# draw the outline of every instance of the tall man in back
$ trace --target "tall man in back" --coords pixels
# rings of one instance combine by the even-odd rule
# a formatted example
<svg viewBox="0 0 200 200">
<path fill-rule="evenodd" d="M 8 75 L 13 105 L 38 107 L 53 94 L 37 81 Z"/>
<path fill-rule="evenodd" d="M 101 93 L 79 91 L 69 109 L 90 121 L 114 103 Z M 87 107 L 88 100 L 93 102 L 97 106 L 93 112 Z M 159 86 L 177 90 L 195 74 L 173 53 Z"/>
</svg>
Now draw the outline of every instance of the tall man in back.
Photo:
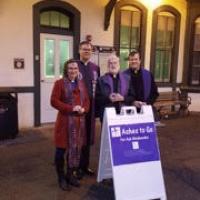
<svg viewBox="0 0 200 200">
<path fill-rule="evenodd" d="M 130 76 L 130 81 L 131 79 L 130 85 L 131 83 L 133 87 L 135 92 L 135 99 L 136 99 L 133 103 L 137 108 L 139 111 L 142 105 L 153 105 L 159 95 L 157 87 L 155 83 L 154 78 L 151 72 L 141 67 L 141 60 L 139 51 L 135 50 L 131 52 L 130 53 L 128 59 L 129 64 L 129 68 L 123 72 Z M 156 117 L 155 113 L 156 114 L 154 111 L 155 119 Z"/>
<path fill-rule="evenodd" d="M 84 80 L 87 87 L 90 100 L 90 111 L 87 113 L 86 118 L 86 136 L 87 142 L 86 140 L 86 145 L 83 147 L 81 156 L 80 165 L 79 175 L 82 174 L 86 174 L 91 176 L 94 175 L 94 171 L 89 168 L 90 154 L 90 147 L 93 143 L 94 145 L 95 127 L 95 104 L 94 106 L 95 100 L 94 101 L 95 96 L 96 82 L 98 77 L 100 76 L 100 70 L 99 66 L 98 66 L 90 61 L 90 60 L 92 53 L 92 44 L 86 41 L 84 41 L 80 43 L 79 48 L 80 59 L 78 62 L 80 72 L 82 75 L 83 80 Z"/>
</svg>

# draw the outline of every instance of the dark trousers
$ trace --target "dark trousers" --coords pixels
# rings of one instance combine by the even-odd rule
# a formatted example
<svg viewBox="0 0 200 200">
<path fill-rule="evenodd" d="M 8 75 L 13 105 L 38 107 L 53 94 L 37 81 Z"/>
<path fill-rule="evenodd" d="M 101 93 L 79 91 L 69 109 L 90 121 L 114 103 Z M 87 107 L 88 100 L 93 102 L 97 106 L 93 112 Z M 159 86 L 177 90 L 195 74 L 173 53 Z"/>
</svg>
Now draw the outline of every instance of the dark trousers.
<svg viewBox="0 0 200 200">
<path fill-rule="evenodd" d="M 65 163 L 65 149 L 61 148 L 56 148 L 55 153 L 55 164 L 56 170 L 58 177 L 58 179 L 59 181 L 64 178 L 65 174 L 65 165 L 64 167 Z"/>
<path fill-rule="evenodd" d="M 79 186 L 79 184 L 75 178 L 73 173 L 77 171 L 77 168 L 70 168 L 67 162 L 65 166 L 65 158 L 68 163 L 68 155 L 66 154 L 66 150 L 62 148 L 56 148 L 55 155 L 55 165 L 57 174 L 58 182 L 60 186 L 61 187 L 65 187 L 62 185 L 65 180 L 69 183 L 75 186 Z"/>
<path fill-rule="evenodd" d="M 89 165 L 90 158 L 90 154 L 91 138 L 91 113 L 88 113 L 86 116 L 86 121 L 85 119 L 86 125 L 86 146 L 85 144 L 82 148 L 80 160 L 80 164 L 79 168 L 83 170 L 84 170 L 88 169 Z"/>
</svg>

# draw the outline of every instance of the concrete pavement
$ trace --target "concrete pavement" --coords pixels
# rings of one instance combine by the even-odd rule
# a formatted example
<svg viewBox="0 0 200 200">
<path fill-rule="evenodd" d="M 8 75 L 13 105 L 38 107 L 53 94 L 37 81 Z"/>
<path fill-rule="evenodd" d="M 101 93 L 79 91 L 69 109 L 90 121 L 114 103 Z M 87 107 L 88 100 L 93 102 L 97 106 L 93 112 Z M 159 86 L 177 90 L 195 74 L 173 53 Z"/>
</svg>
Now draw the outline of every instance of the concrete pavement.
<svg viewBox="0 0 200 200">
<path fill-rule="evenodd" d="M 0 141 L 0 200 L 114 200 L 114 193 L 112 184 L 110 182 L 100 183 L 100 184 L 96 182 L 96 177 L 85 177 L 81 182 L 81 188 L 73 188 L 73 190 L 69 192 L 63 192 L 57 187 L 56 176 L 53 163 L 53 158 L 54 150 L 52 138 L 53 130 L 53 125 L 47 125 L 39 128 L 35 128 L 26 130 L 21 130 L 19 136 L 13 140 Z M 182 118 L 176 118 L 163 121 L 167 126 L 158 128 L 158 135 L 165 182 L 168 200 L 200 200 L 200 113 L 191 113 L 190 117 Z M 98 133 L 96 145 L 92 147 L 91 156 L 91 167 L 97 169 L 98 162 L 100 133 L 99 135 Z M 99 123 L 96 128 L 99 130 Z"/>
</svg>

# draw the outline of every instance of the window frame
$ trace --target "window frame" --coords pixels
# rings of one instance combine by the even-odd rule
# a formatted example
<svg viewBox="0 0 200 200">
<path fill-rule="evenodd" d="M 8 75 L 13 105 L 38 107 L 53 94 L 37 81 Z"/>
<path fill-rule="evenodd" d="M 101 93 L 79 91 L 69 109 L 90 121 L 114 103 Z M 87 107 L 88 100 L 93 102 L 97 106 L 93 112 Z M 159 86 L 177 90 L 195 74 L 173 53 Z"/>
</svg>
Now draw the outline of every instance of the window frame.
<svg viewBox="0 0 200 200">
<path fill-rule="evenodd" d="M 154 10 L 153 14 L 152 35 L 151 44 L 150 63 L 150 69 L 154 74 L 155 66 L 155 58 L 156 46 L 157 28 L 158 20 L 158 16 L 160 12 L 167 12 L 173 14 L 175 18 L 175 22 L 174 39 L 174 47 L 172 50 L 172 59 L 170 73 L 170 78 L 169 82 L 156 82 L 158 86 L 169 86 L 176 87 L 177 83 L 176 82 L 177 76 L 178 60 L 179 50 L 180 30 L 180 24 L 181 16 L 180 12 L 173 7 L 171 6 L 163 5 Z"/>
</svg>

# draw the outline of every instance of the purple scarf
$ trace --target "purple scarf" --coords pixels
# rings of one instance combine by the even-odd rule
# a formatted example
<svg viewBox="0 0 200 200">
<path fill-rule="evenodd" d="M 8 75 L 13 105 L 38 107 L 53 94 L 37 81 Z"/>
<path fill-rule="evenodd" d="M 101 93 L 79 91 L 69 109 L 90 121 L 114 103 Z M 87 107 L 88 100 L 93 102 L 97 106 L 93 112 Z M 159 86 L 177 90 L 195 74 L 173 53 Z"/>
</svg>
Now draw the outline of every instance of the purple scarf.
<svg viewBox="0 0 200 200">
<path fill-rule="evenodd" d="M 119 79 L 118 90 L 121 95 L 124 96 L 126 95 L 128 91 L 128 87 L 129 85 L 127 79 L 129 77 L 127 77 L 122 73 L 120 71 L 119 75 Z M 112 78 L 109 74 L 105 74 L 102 78 L 103 81 L 108 84 L 111 90 L 111 93 L 113 93 L 113 82 Z"/>
<path fill-rule="evenodd" d="M 85 116 L 83 115 L 81 116 L 77 114 L 73 113 L 69 113 L 68 116 L 68 131 L 67 129 L 68 135 L 68 143 L 69 141 L 68 150 L 68 165 L 70 168 L 77 167 L 79 166 L 81 150 L 82 147 L 85 142 L 84 140 L 85 138 Z M 84 91 L 82 87 L 82 85 L 78 79 L 77 82 L 72 84 L 68 79 L 64 79 L 64 84 L 66 96 L 66 103 L 70 104 L 74 106 L 75 99 L 74 98 L 73 92 L 79 92 L 80 94 L 80 103 L 81 107 L 83 105 L 84 95 Z"/>
<path fill-rule="evenodd" d="M 141 68 L 143 82 L 144 92 L 144 100 L 146 101 L 148 98 L 150 94 L 151 88 L 151 76 L 150 72 L 146 70 L 143 68 Z"/>
</svg>

